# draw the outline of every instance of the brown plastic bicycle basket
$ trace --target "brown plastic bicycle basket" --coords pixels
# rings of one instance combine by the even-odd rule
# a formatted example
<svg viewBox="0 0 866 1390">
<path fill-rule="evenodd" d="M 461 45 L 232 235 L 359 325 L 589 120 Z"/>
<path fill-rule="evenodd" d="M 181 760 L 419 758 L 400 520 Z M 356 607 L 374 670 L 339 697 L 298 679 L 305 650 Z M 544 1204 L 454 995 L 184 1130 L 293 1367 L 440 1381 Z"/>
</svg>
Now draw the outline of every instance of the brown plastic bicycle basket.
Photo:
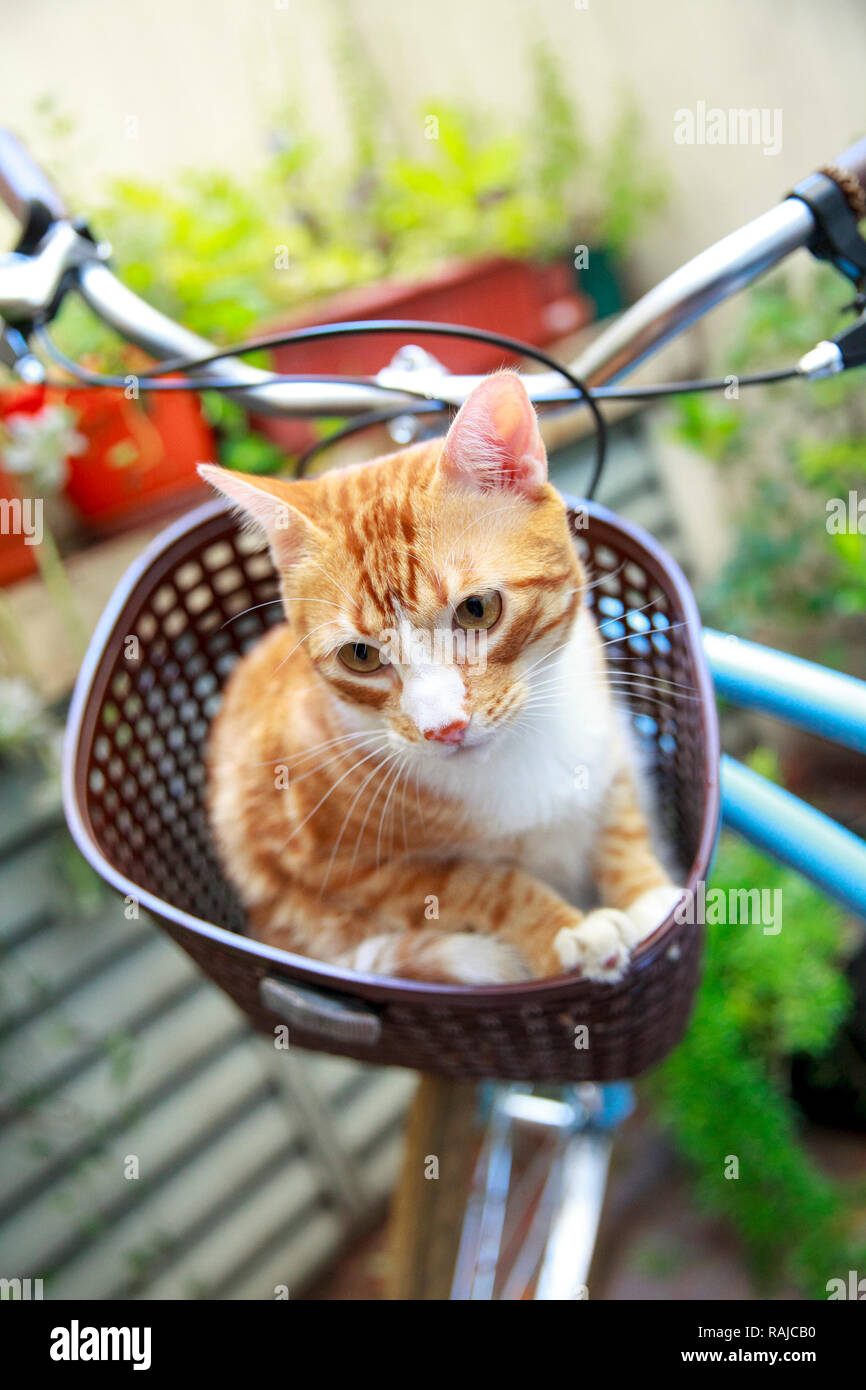
<svg viewBox="0 0 866 1390">
<path fill-rule="evenodd" d="M 684 1034 L 699 973 L 702 928 L 668 919 L 637 951 L 623 980 L 603 985 L 564 976 L 505 986 L 447 986 L 362 975 L 262 945 L 244 935 L 244 912 L 217 862 L 204 808 L 204 746 L 222 686 L 237 659 L 282 615 L 270 555 L 241 532 L 219 501 L 205 505 L 164 532 L 124 577 L 97 629 L 77 682 L 69 719 L 64 770 L 64 799 L 71 832 L 87 860 L 110 884 L 146 909 L 265 1033 L 288 1022 L 292 1044 L 451 1076 L 562 1081 L 625 1079 L 663 1058 Z M 683 884 L 694 892 L 708 871 L 718 824 L 718 732 L 712 686 L 701 649 L 699 618 L 681 571 L 650 537 L 600 507 L 570 504 L 575 543 L 592 569 L 595 612 L 622 670 L 668 683 L 633 681 L 630 701 L 637 728 L 654 747 L 661 834 L 679 857 Z"/>
</svg>

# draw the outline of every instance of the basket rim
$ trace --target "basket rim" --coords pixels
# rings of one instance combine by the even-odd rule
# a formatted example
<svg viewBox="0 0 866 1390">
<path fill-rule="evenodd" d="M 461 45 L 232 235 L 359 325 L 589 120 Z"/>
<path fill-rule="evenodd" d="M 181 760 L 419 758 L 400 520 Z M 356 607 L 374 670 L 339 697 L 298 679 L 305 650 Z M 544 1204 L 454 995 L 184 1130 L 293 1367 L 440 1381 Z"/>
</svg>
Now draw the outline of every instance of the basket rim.
<svg viewBox="0 0 866 1390">
<path fill-rule="evenodd" d="M 76 680 L 67 717 L 62 760 L 62 798 L 67 825 L 75 844 L 94 871 L 120 893 L 166 923 L 249 958 L 250 963 L 287 971 L 311 986 L 376 1002 L 426 1002 L 464 1007 L 472 1003 L 537 1005 L 611 993 L 651 965 L 667 947 L 667 939 L 675 925 L 674 908 L 654 932 L 635 949 L 624 980 L 605 984 L 567 975 L 537 978 L 515 983 L 478 986 L 419 981 L 357 972 L 277 948 L 184 911 L 134 882 L 107 860 L 95 836 L 87 809 L 87 782 L 90 732 L 110 673 L 103 657 L 143 579 L 182 542 L 230 518 L 231 508 L 216 500 L 207 502 L 173 522 L 150 541 L 121 576 L 96 625 Z M 703 815 L 699 840 L 683 886 L 693 893 L 708 871 L 718 838 L 720 809 L 720 741 L 714 688 L 700 638 L 701 620 L 691 588 L 679 564 L 647 531 L 601 505 L 560 493 L 571 515 L 579 511 L 608 528 L 624 534 L 650 564 L 646 568 L 676 599 L 685 616 L 683 635 L 696 678 L 704 752 Z"/>
</svg>

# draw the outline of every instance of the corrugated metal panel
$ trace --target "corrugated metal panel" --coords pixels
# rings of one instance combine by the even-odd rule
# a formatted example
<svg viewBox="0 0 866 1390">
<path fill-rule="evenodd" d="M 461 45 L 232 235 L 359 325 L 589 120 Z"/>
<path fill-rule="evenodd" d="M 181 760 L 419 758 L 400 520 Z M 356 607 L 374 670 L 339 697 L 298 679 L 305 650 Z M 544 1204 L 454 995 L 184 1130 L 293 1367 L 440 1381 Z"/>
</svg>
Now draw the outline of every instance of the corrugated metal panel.
<svg viewBox="0 0 866 1390">
<path fill-rule="evenodd" d="M 74 897 L 62 871 L 70 849 L 56 799 L 33 770 L 18 767 L 0 773 L 0 950 L 3 964 L 0 1000 L 0 1273 L 44 1278 L 47 1298 L 273 1298 L 278 1284 L 297 1292 L 335 1255 L 350 1233 L 379 1209 L 395 1178 L 402 1118 L 413 1077 L 323 1056 L 278 1053 L 268 1041 L 252 1033 L 236 1009 L 148 919 L 126 919 L 121 901 L 93 884 Z M 130 1155 L 138 1159 L 138 1178 L 125 1175 Z"/>
</svg>

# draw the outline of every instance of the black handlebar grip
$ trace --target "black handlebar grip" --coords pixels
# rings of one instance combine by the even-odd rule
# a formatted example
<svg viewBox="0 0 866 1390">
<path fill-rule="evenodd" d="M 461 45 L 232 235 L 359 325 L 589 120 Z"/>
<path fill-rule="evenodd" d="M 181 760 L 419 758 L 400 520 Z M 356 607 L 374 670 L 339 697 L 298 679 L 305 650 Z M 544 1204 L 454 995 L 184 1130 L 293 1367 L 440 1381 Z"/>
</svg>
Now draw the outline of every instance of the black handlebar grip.
<svg viewBox="0 0 866 1390">
<path fill-rule="evenodd" d="M 19 250 L 35 245 L 53 223 L 68 216 L 63 200 L 46 175 L 19 140 L 8 130 L 0 129 L 0 196 L 21 225 L 22 235 Z"/>
</svg>

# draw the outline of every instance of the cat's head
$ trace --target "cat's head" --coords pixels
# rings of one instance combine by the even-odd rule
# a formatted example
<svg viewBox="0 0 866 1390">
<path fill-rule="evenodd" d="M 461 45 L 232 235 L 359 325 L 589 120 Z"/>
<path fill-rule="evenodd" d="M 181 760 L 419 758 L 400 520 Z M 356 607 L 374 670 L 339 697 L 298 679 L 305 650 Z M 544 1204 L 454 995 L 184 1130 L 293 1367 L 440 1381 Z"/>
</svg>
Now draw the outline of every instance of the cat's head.
<svg viewBox="0 0 866 1390">
<path fill-rule="evenodd" d="M 546 456 L 533 407 L 517 374 L 505 371 L 485 379 L 467 399 L 445 438 L 415 446 L 382 459 L 295 482 L 239 474 L 204 464 L 199 471 L 266 534 L 281 581 L 284 606 L 299 642 L 326 686 L 366 723 L 384 727 L 396 744 L 428 757 L 466 756 L 540 703 L 548 663 L 566 642 L 582 603 L 585 581 L 570 536 L 564 504 L 547 480 Z"/>
</svg>

